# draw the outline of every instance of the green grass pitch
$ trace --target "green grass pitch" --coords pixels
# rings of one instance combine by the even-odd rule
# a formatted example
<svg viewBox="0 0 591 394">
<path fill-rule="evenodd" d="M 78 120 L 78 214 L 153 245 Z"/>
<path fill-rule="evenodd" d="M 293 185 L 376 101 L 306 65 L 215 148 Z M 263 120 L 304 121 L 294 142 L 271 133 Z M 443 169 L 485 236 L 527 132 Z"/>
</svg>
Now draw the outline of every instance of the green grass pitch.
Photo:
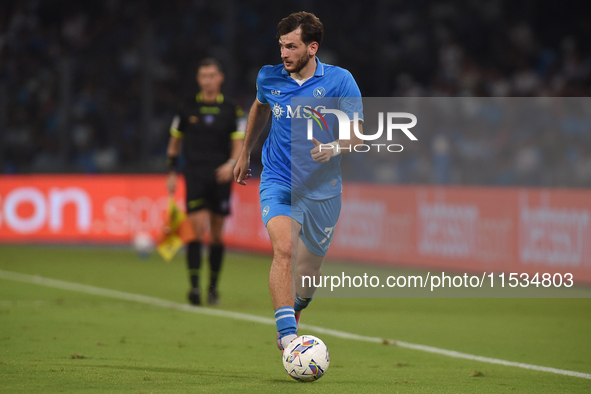
<svg viewBox="0 0 591 394">
<path fill-rule="evenodd" d="M 591 393 L 591 380 L 443 356 L 400 347 L 358 341 L 309 332 L 322 338 L 331 351 L 331 365 L 326 375 L 316 383 L 296 383 L 284 372 L 275 342 L 275 328 L 270 325 L 184 311 L 4 279 L 0 279 L 0 393 L 267 393 L 288 392 L 309 393 Z M 320 299 L 315 300 L 302 316 L 302 323 L 369 336 L 388 338 L 482 356 L 591 374 L 591 299 Z M 133 252 L 122 248 L 0 245 L 0 270 L 24 273 L 143 295 L 184 303 L 188 286 L 184 257 L 180 254 L 169 265 L 156 256 L 141 261 Z M 270 257 L 238 253 L 228 253 L 220 285 L 222 305 L 216 308 L 266 317 L 273 317 L 267 283 Z"/>
</svg>

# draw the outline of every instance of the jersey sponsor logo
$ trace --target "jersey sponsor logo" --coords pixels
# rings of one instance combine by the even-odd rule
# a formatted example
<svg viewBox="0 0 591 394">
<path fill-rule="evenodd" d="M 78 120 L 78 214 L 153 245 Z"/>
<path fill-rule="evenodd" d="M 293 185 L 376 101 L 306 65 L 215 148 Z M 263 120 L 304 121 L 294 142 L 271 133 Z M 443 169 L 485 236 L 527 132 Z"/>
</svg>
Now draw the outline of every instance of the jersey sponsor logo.
<svg viewBox="0 0 591 394">
<path fill-rule="evenodd" d="M 267 216 L 270 210 L 270 208 L 268 205 L 263 208 L 262 216 L 265 217 Z"/>
<path fill-rule="evenodd" d="M 284 111 L 282 107 L 279 103 L 275 103 L 275 104 L 272 109 L 273 115 L 274 115 L 276 119 L 280 119 L 283 115 Z"/>
<path fill-rule="evenodd" d="M 271 94 L 274 95 L 279 96 L 281 92 L 279 91 L 281 90 L 271 90 Z"/>
<path fill-rule="evenodd" d="M 287 118 L 302 118 L 302 112 L 301 114 L 302 107 L 301 105 L 297 105 L 295 109 L 292 109 L 291 105 L 287 104 L 289 105 L 286 105 L 287 109 Z M 321 109 L 325 109 L 326 107 L 322 105 L 318 106 L 317 106 L 313 109 L 316 111 L 320 111 Z M 303 117 L 309 119 L 311 114 L 304 111 Z"/>
<path fill-rule="evenodd" d="M 212 114 L 216 115 L 221 113 L 221 109 L 218 107 L 212 107 L 204 106 L 200 108 L 200 113 L 205 114 Z"/>
<path fill-rule="evenodd" d="M 322 127 L 323 123 L 328 131 L 328 126 L 323 116 L 317 111 L 309 107 L 305 107 L 304 109 L 304 113 L 309 114 L 316 122 L 320 127 L 322 131 L 323 129 L 323 125 Z M 308 126 L 308 136 L 310 136 L 312 132 L 310 124 Z M 321 119 L 322 123 L 320 121 Z"/>
<path fill-rule="evenodd" d="M 326 93 L 325 89 L 323 87 L 319 86 L 319 87 L 314 88 L 313 93 L 314 97 L 319 99 L 324 97 Z"/>
</svg>

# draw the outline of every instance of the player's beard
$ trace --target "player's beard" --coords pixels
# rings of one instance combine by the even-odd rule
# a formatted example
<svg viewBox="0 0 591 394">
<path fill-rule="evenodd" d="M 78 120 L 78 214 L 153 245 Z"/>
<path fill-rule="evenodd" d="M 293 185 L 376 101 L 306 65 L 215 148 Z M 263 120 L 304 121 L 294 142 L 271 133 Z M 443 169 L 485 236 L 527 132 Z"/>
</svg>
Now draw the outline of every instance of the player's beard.
<svg viewBox="0 0 591 394">
<path fill-rule="evenodd" d="M 298 73 L 307 65 L 310 60 L 310 58 L 306 52 L 303 56 L 298 59 L 294 66 L 294 70 L 288 72 L 292 73 Z"/>
</svg>

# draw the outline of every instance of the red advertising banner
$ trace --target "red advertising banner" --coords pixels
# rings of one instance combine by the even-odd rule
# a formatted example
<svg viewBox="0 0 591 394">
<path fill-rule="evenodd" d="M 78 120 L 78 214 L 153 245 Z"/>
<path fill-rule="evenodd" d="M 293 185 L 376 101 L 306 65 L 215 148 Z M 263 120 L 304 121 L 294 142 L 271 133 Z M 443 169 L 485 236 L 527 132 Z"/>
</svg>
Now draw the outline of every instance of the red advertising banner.
<svg viewBox="0 0 591 394">
<path fill-rule="evenodd" d="M 400 264 L 449 270 L 573 273 L 576 280 L 591 283 L 591 190 L 518 188 L 407 186 L 363 184 L 344 184 L 341 214 L 328 257 L 366 263 L 390 265 Z M 128 243 L 138 231 L 146 231 L 156 236 L 161 230 L 163 216 L 168 206 L 164 175 L 74 175 L 52 176 L 0 176 L 0 242 L 105 242 Z M 261 219 L 257 181 L 252 181 L 245 187 L 234 185 L 231 204 L 232 212 L 224 229 L 227 245 L 232 248 L 269 252 L 271 248 L 268 236 Z M 184 185 L 179 181 L 178 204 L 183 207 Z"/>
<path fill-rule="evenodd" d="M 344 187 L 342 209 L 333 243 L 329 252 L 330 257 L 380 262 L 386 265 L 395 263 L 415 266 L 472 271 L 534 273 L 539 272 L 572 273 L 577 280 L 591 283 L 591 190 L 472 187 L 434 187 L 348 184 Z"/>
<path fill-rule="evenodd" d="M 101 243 L 106 242 L 129 243 L 137 232 L 147 232 L 157 237 L 162 230 L 163 218 L 168 208 L 168 198 L 165 185 L 165 177 L 161 175 L 32 175 L 28 176 L 0 176 L 0 242 L 69 242 Z M 233 195 L 232 208 L 234 213 L 226 223 L 225 229 L 227 242 L 232 247 L 263 251 L 271 251 L 267 233 L 261 220 L 258 199 L 258 184 L 252 183 Z M 184 182 L 179 182 L 176 197 L 179 206 L 184 207 Z"/>
</svg>

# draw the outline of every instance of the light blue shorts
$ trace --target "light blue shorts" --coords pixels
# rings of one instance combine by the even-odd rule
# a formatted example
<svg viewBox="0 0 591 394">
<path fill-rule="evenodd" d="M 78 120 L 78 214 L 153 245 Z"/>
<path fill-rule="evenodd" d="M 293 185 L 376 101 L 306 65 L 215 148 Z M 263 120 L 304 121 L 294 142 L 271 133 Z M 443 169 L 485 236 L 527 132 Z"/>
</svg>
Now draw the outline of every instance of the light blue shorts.
<svg viewBox="0 0 591 394">
<path fill-rule="evenodd" d="M 325 200 L 312 200 L 292 194 L 290 188 L 279 184 L 271 184 L 265 185 L 261 184 L 260 191 L 261 214 L 265 227 L 271 218 L 282 215 L 291 217 L 301 224 L 300 238 L 311 252 L 319 256 L 325 256 L 334 236 L 334 231 L 341 209 L 341 195 Z"/>
</svg>

